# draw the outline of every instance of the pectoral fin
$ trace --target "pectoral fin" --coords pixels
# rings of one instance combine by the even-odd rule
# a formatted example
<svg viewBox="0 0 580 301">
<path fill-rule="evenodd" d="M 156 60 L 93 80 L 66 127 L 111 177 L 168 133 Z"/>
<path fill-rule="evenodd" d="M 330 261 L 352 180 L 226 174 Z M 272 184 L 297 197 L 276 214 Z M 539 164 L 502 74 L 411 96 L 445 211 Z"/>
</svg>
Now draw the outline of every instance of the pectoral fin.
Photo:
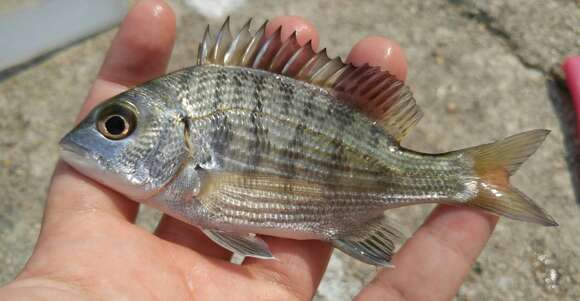
<svg viewBox="0 0 580 301">
<path fill-rule="evenodd" d="M 203 229 L 202 231 L 213 241 L 224 248 L 238 255 L 258 258 L 263 259 L 275 259 L 265 241 L 258 237 L 250 234 L 242 234 L 227 232 L 216 230 Z"/>
</svg>

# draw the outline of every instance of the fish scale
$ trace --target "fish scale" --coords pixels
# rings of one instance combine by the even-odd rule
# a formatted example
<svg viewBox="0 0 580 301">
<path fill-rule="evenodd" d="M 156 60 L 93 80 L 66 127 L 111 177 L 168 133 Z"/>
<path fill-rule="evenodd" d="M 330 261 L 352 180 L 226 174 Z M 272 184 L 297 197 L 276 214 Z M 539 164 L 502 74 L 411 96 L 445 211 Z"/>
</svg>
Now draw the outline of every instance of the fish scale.
<svg viewBox="0 0 580 301">
<path fill-rule="evenodd" d="M 282 102 L 284 105 L 271 106 L 264 109 L 265 112 L 271 113 L 275 116 L 289 116 L 289 121 L 293 123 L 294 130 L 301 128 L 296 125 L 309 124 L 311 129 L 326 128 L 334 132 L 329 134 L 332 138 L 342 135 L 346 129 L 353 136 L 358 136 L 357 139 L 361 139 L 361 132 L 366 131 L 371 131 L 375 128 L 369 128 L 368 124 L 361 123 L 357 126 L 353 126 L 353 119 L 350 113 L 345 110 L 344 114 L 339 115 L 335 112 L 327 112 L 330 110 L 339 111 L 335 106 L 329 106 L 327 99 L 323 100 L 313 101 L 314 105 L 309 109 L 304 110 L 307 103 L 304 99 L 311 99 L 303 94 L 297 94 L 293 93 L 291 98 L 292 110 L 284 109 L 286 102 Z M 253 99 L 243 99 L 248 103 L 238 102 L 239 98 L 233 98 L 240 95 L 251 95 L 256 87 L 252 86 L 255 81 L 245 76 L 235 76 L 239 74 L 244 75 L 252 71 L 231 69 L 231 78 L 238 78 L 238 82 L 244 82 L 244 89 L 245 93 L 237 94 L 220 94 L 222 98 L 212 104 L 214 108 L 218 103 L 224 106 L 229 103 L 233 106 L 244 106 L 248 111 L 253 109 L 256 105 Z M 196 119 L 199 115 L 212 114 L 215 110 L 201 107 L 205 102 L 207 106 L 207 98 L 203 92 L 201 95 L 193 99 L 192 119 Z M 278 93 L 283 89 L 279 88 L 284 85 L 292 86 L 274 75 L 272 78 L 273 82 L 268 90 L 274 95 L 268 95 L 268 98 L 276 100 L 277 104 L 286 97 Z M 192 74 L 185 75 L 193 77 L 196 82 L 206 80 L 212 82 L 211 77 L 205 76 L 197 77 L 197 71 Z M 388 161 L 392 160 L 397 161 L 401 161 L 400 155 L 386 157 L 387 154 L 381 152 L 382 159 Z M 312 118 L 305 120 L 302 119 L 304 111 L 312 112 Z M 218 84 L 207 84 L 200 84 L 205 89 L 210 90 Z M 382 146 L 374 146 L 369 137 L 366 142 L 368 147 L 376 147 L 380 148 Z M 365 142 L 352 139 L 354 143 L 361 143 L 352 147 L 356 148 Z M 291 90 L 302 91 L 303 89 L 294 85 L 294 87 L 286 90 Z M 380 133 L 383 139 L 388 139 L 384 134 Z M 288 128 L 287 126 L 281 129 L 287 132 Z M 437 162 L 445 160 L 438 157 Z M 386 148 L 389 146 L 384 143 L 382 147 Z M 222 111 L 229 109 L 226 107 L 222 107 Z M 421 164 L 415 160 L 412 164 Z M 332 150 L 330 150 L 331 155 L 336 153 Z M 434 165 L 433 168 L 439 168 L 439 165 Z M 429 160 L 429 158 L 421 158 L 424 160 Z M 423 168 L 428 170 L 428 165 Z M 389 163 L 388 166 L 396 166 Z M 291 148 L 289 145 L 284 148 Z M 219 83 L 219 81 L 214 81 L 214 83 Z M 330 116 L 335 118 L 326 118 Z M 194 87 L 194 91 L 198 89 Z"/>
<path fill-rule="evenodd" d="M 376 202 L 389 203 L 391 207 L 414 202 L 427 202 L 449 196 L 459 184 L 439 179 L 450 178 L 446 168 L 437 169 L 438 165 L 426 165 L 439 172 L 431 174 L 424 178 L 415 177 L 419 174 L 406 166 L 397 167 L 390 162 L 385 164 L 395 172 L 404 170 L 412 174 L 413 178 L 399 172 L 395 176 L 385 173 L 385 168 L 373 163 L 381 159 L 363 160 L 363 154 L 350 151 L 348 155 L 358 160 L 352 161 L 344 160 L 347 156 L 336 156 L 336 149 L 344 144 L 339 134 L 345 132 L 346 126 L 332 127 L 348 118 L 347 126 L 352 126 L 356 119 L 351 117 L 337 121 L 333 118 L 343 116 L 326 112 L 331 105 L 321 100 L 308 107 L 304 95 L 322 98 L 320 91 L 314 90 L 308 93 L 291 93 L 293 98 L 281 95 L 279 87 L 285 85 L 292 90 L 292 85 L 285 83 L 282 78 L 266 74 L 247 75 L 249 71 L 230 68 L 221 68 L 216 76 L 198 76 L 194 71 L 186 74 L 194 79 L 195 84 L 204 87 L 220 99 L 195 100 L 197 113 L 190 116 L 197 131 L 205 133 L 214 142 L 211 157 L 221 157 L 219 171 L 226 172 L 261 172 L 315 181 L 330 183 L 338 178 L 357 179 L 362 183 L 383 184 L 380 190 L 383 194 L 372 199 L 369 195 L 359 194 L 358 210 L 368 213 L 377 207 Z M 279 200 L 285 214 L 280 215 L 275 212 L 282 210 L 264 207 L 258 210 L 249 202 L 235 201 L 239 204 L 235 209 L 219 210 L 229 223 L 246 214 L 254 214 L 245 224 L 266 225 L 277 219 L 279 228 L 295 227 L 296 221 L 280 226 L 289 214 L 305 222 L 313 221 L 301 219 L 307 206 L 292 206 L 296 195 Z M 337 201 L 339 195 L 330 193 L 322 199 L 327 204 L 325 213 L 336 214 L 345 210 Z M 316 146 L 325 145 L 321 138 L 335 142 L 334 146 L 327 148 L 325 153 L 319 154 L 304 146 Z M 236 82 L 242 94 L 228 93 L 216 83 Z M 216 198 L 214 208 L 229 208 L 231 198 Z M 280 151 L 292 149 L 298 154 L 306 154 L 319 160 L 315 161 L 293 157 L 290 153 Z M 301 124 L 310 124 L 311 134 L 294 134 Z M 285 115 L 280 114 L 284 111 L 284 97 L 294 105 Z M 268 132 L 257 131 L 258 124 L 267 124 Z M 373 172 L 365 178 L 361 178 L 361 169 Z M 249 198 L 265 198 L 258 191 Z M 200 73 L 211 72 L 215 67 L 210 66 L 205 70 L 199 70 Z M 326 116 L 310 114 L 304 112 L 325 112 Z M 258 111 L 272 115 L 270 119 L 265 115 L 255 115 Z M 456 174 L 452 174 L 456 182 L 462 181 Z M 364 136 L 359 135 L 357 142 L 365 141 Z M 209 118 L 215 118 L 213 122 L 203 122 Z M 212 109 L 203 109 L 202 102 Z M 431 188 L 428 194 L 423 191 L 426 187 Z M 349 200 L 357 200 L 357 195 L 351 196 Z M 317 198 L 309 198 L 310 203 L 315 202 Z M 204 79 L 215 83 L 203 83 Z M 348 150 L 360 148 L 355 145 Z M 288 135 L 292 139 L 282 139 Z M 284 174 L 283 170 L 293 170 Z M 219 128 L 214 124 L 223 124 Z M 372 141 L 372 135 L 366 141 Z M 391 181 L 380 181 L 387 178 Z"/>
<path fill-rule="evenodd" d="M 350 137 L 356 144 L 346 146 L 349 130 L 335 125 L 344 120 L 335 120 L 342 115 L 334 114 L 326 115 L 323 119 L 313 114 L 311 119 L 303 120 L 306 106 L 299 106 L 305 103 L 303 93 L 292 93 L 295 98 L 290 100 L 295 106 L 286 115 L 282 114 L 284 105 L 278 87 L 284 84 L 284 79 L 271 75 L 269 80 L 258 80 L 258 75 L 246 76 L 249 71 L 227 68 L 220 71 L 223 75 L 227 69 L 227 78 L 239 78 L 235 81 L 243 84 L 244 93 L 237 95 L 219 92 L 220 101 L 208 99 L 194 99 L 196 111 L 190 116 L 194 126 L 217 142 L 214 146 L 218 150 L 215 155 L 230 163 L 233 166 L 223 166 L 224 171 L 233 170 L 249 171 L 262 168 L 261 164 L 247 164 L 250 157 L 259 156 L 262 162 L 276 161 L 294 170 L 299 163 L 306 169 L 306 178 L 310 170 L 317 169 L 321 171 L 315 177 L 335 174 L 352 176 L 354 172 L 367 169 L 375 176 L 385 173 L 385 168 L 375 165 L 386 157 L 395 161 L 381 164 L 396 173 L 397 177 L 386 175 L 391 178 L 398 178 L 403 183 L 406 177 L 405 172 L 415 175 L 419 173 L 408 167 L 418 163 L 414 158 L 405 162 L 401 156 L 392 156 L 384 155 L 380 158 L 372 157 L 373 153 L 366 154 L 352 151 L 364 148 L 372 148 L 372 133 L 365 138 L 364 131 L 358 131 L 358 138 Z M 247 95 L 265 94 L 264 88 L 259 89 L 256 81 L 268 82 L 268 90 L 272 95 L 263 95 L 261 103 L 263 112 L 269 114 L 256 117 L 251 117 L 258 104 L 254 97 L 242 97 Z M 320 93 L 315 97 L 321 98 L 307 111 L 326 112 L 331 105 L 329 98 L 324 98 L 323 91 L 313 90 Z M 457 178 L 456 174 L 448 173 L 437 165 L 420 166 L 420 170 L 431 169 L 438 172 L 430 176 L 435 184 L 442 177 L 447 178 L 451 175 Z M 197 72 L 189 72 L 185 75 L 193 78 L 194 82 L 210 90 L 217 85 L 200 82 L 201 80 L 214 81 L 211 76 L 197 76 Z M 259 131 L 262 136 L 247 137 L 246 133 L 256 133 L 253 119 L 268 125 L 268 132 Z M 316 160 L 291 160 L 289 154 L 278 150 L 297 149 L 293 152 L 316 158 Z M 294 135 L 295 130 L 307 124 L 311 134 Z M 215 116 L 215 123 L 221 123 L 222 127 L 216 127 L 214 123 L 204 122 L 209 116 Z M 207 107 L 219 108 L 220 114 L 215 115 L 215 109 L 204 109 L 200 103 L 205 103 Z M 323 153 L 312 150 L 317 146 L 327 146 Z M 342 156 L 337 156 L 336 148 L 347 148 Z M 205 70 L 199 70 L 198 73 L 211 72 L 215 67 L 210 66 Z M 358 128 L 365 126 L 368 132 L 372 132 L 362 119 Z M 284 169 L 275 164 L 272 168 L 281 173 Z M 329 147 L 327 141 L 332 141 L 337 144 Z M 427 178 L 419 180 L 415 183 L 428 182 Z M 351 126 L 355 123 L 355 118 L 349 118 Z M 227 116 L 227 126 L 223 126 L 224 120 Z M 364 160 L 365 155 L 374 160 Z M 253 145 L 259 147 L 251 152 Z M 350 157 L 356 161 L 343 160 Z M 257 145 L 259 141 L 268 142 Z M 252 93 L 252 89 L 261 91 Z M 282 137 L 293 137 L 286 140 Z M 321 165 L 316 162 L 327 162 Z M 268 77 L 265 72 L 262 77 Z M 283 174 L 287 176 L 294 176 L 291 174 Z M 366 141 L 367 145 L 360 146 Z"/>
<path fill-rule="evenodd" d="M 227 20 L 214 39 L 207 29 L 200 45 L 196 65 L 166 75 L 133 88 L 110 99 L 97 107 L 61 141 L 64 160 L 86 175 L 138 202 L 153 206 L 175 218 L 198 227 L 211 239 L 225 248 L 240 255 L 261 258 L 274 258 L 266 243 L 255 233 L 293 239 L 314 239 L 326 241 L 356 259 L 378 266 L 389 266 L 391 257 L 402 235 L 389 220 L 385 210 L 404 206 L 431 203 L 477 208 L 514 219 L 550 226 L 558 224 L 528 197 L 510 184 L 509 179 L 527 158 L 533 154 L 548 134 L 546 130 L 527 131 L 492 143 L 440 154 L 427 154 L 403 148 L 400 143 L 410 128 L 420 120 L 422 114 L 408 88 L 391 74 L 369 65 L 355 66 L 345 63 L 339 58 L 329 59 L 325 50 L 315 52 L 310 43 L 299 44 L 295 33 L 283 41 L 280 29 L 267 37 L 264 24 L 252 35 L 248 21 L 237 34 L 232 35 Z"/>
</svg>

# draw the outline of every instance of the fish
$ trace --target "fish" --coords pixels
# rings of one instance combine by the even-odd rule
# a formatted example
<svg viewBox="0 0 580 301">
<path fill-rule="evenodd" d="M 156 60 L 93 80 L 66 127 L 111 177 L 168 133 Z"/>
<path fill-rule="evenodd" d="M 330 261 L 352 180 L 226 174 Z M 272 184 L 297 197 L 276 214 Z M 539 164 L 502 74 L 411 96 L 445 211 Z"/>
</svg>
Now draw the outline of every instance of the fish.
<svg viewBox="0 0 580 301">
<path fill-rule="evenodd" d="M 275 258 L 261 235 L 300 240 L 322 240 L 363 263 L 381 267 L 390 266 L 393 254 L 405 238 L 398 225 L 385 214 L 390 209 L 419 204 L 443 204 L 480 209 L 495 215 L 546 226 L 557 226 L 556 221 L 531 199 L 511 184 L 509 179 L 540 146 L 550 132 L 543 129 L 530 130 L 494 142 L 438 154 L 428 154 L 403 147 L 400 142 L 423 115 L 408 86 L 387 71 L 368 65 L 356 66 L 328 56 L 326 50 L 315 51 L 310 42 L 300 46 L 295 33 L 283 41 L 280 28 L 271 35 L 265 33 L 267 21 L 255 32 L 250 31 L 251 19 L 233 35 L 228 18 L 215 36 L 206 28 L 194 64 L 141 84 L 111 98 L 96 107 L 60 141 L 62 159 L 81 173 L 137 202 L 156 208 L 174 218 L 197 227 L 215 243 L 238 255 L 266 259 Z"/>
</svg>

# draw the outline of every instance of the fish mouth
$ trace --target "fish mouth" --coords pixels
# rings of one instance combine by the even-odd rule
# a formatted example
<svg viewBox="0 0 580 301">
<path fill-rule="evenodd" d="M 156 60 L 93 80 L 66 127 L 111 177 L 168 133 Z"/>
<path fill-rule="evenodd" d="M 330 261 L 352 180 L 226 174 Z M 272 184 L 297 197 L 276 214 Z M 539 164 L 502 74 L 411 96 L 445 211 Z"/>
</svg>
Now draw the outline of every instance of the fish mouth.
<svg viewBox="0 0 580 301">
<path fill-rule="evenodd" d="M 131 175 L 110 167 L 109 163 L 106 158 L 99 154 L 98 151 L 106 147 L 93 142 L 85 141 L 83 137 L 76 134 L 72 135 L 68 134 L 59 141 L 61 159 L 81 174 L 134 200 L 138 201 L 146 199 L 151 196 L 151 192 L 143 190 L 142 184 L 131 181 L 130 176 Z"/>
<path fill-rule="evenodd" d="M 62 153 L 66 153 L 83 154 L 88 152 L 89 151 L 85 148 L 77 144 L 72 142 L 67 135 L 61 139 L 59 143 L 60 151 Z"/>
<path fill-rule="evenodd" d="M 61 159 L 79 173 L 95 181 L 119 191 L 123 188 L 124 178 L 116 174 L 107 171 L 106 162 L 101 156 L 81 144 L 75 142 L 75 139 L 70 137 L 67 135 L 59 142 Z"/>
<path fill-rule="evenodd" d="M 61 139 L 59 143 L 60 151 L 60 155 L 63 160 L 67 163 L 75 168 L 80 170 L 91 169 L 99 168 L 100 158 L 94 154 L 87 148 L 77 143 L 72 139 L 71 140 L 70 135 L 67 135 Z"/>
</svg>

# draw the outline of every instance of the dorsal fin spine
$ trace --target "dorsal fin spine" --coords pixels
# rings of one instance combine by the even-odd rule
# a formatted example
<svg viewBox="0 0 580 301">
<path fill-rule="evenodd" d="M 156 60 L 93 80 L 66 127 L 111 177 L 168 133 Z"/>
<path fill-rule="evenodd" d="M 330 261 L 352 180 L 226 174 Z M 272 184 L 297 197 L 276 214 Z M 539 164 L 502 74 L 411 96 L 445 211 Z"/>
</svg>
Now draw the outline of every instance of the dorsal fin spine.
<svg viewBox="0 0 580 301">
<path fill-rule="evenodd" d="M 198 64 L 204 64 L 208 54 L 209 48 L 208 44 L 210 40 L 210 29 L 209 25 L 207 25 L 203 36 L 202 41 L 199 45 L 198 52 Z"/>
<path fill-rule="evenodd" d="M 345 74 L 345 76 L 340 79 L 336 84 L 335 87 L 338 88 L 343 89 L 348 82 L 353 79 L 357 77 L 360 73 L 365 71 L 368 67 L 368 64 L 364 64 L 364 65 L 356 67 L 352 66 L 354 67 L 351 71 L 351 72 Z"/>
<path fill-rule="evenodd" d="M 313 74 L 317 69 L 317 67 L 320 67 L 324 65 L 329 59 L 326 52 L 326 48 L 324 48 L 313 56 L 301 69 L 297 74 L 297 78 L 308 81 L 308 80 Z"/>
<path fill-rule="evenodd" d="M 326 83 L 332 74 L 336 73 L 342 66 L 342 60 L 338 57 L 331 60 L 326 63 L 315 72 L 312 76 L 312 80 L 314 83 L 327 88 Z"/>
<path fill-rule="evenodd" d="M 234 37 L 228 50 L 224 56 L 224 65 L 235 65 L 240 63 L 242 58 L 244 49 L 247 47 L 251 39 L 251 34 L 249 30 L 252 22 L 252 18 L 250 18 L 244 25 L 237 35 Z"/>
<path fill-rule="evenodd" d="M 295 77 L 300 70 L 300 66 L 301 60 L 310 60 L 315 54 L 311 41 L 308 41 L 305 45 L 299 48 L 288 60 L 282 69 L 281 74 L 286 75 L 291 77 Z"/>
<path fill-rule="evenodd" d="M 255 57 L 259 45 L 265 33 L 265 28 L 267 24 L 267 21 L 265 21 L 252 38 L 248 44 L 248 46 L 245 51 L 241 61 L 241 65 L 244 66 L 248 66 L 252 62 Z"/>
<path fill-rule="evenodd" d="M 231 44 L 231 40 L 230 21 L 229 15 L 226 20 L 222 26 L 216 37 L 216 40 L 211 52 L 211 61 L 218 63 L 223 63 L 224 56 L 226 48 L 229 48 L 228 45 Z"/>
<path fill-rule="evenodd" d="M 295 54 L 300 47 L 297 42 L 296 33 L 297 32 L 293 32 L 291 36 L 287 40 L 283 42 L 280 48 L 273 58 L 268 69 L 276 73 L 281 73 L 281 72 L 285 65 L 293 54 Z"/>
<path fill-rule="evenodd" d="M 337 82 L 345 73 L 350 71 L 353 67 L 351 64 L 347 64 L 341 68 L 331 76 L 329 78 L 327 81 L 327 85 L 331 86 L 336 86 Z"/>
<path fill-rule="evenodd" d="M 270 37 L 266 38 L 265 42 L 263 42 L 258 50 L 258 52 L 251 67 L 258 69 L 268 69 L 263 67 L 270 66 L 269 61 L 272 56 L 276 46 L 281 43 L 281 27 L 279 27 Z"/>
</svg>

